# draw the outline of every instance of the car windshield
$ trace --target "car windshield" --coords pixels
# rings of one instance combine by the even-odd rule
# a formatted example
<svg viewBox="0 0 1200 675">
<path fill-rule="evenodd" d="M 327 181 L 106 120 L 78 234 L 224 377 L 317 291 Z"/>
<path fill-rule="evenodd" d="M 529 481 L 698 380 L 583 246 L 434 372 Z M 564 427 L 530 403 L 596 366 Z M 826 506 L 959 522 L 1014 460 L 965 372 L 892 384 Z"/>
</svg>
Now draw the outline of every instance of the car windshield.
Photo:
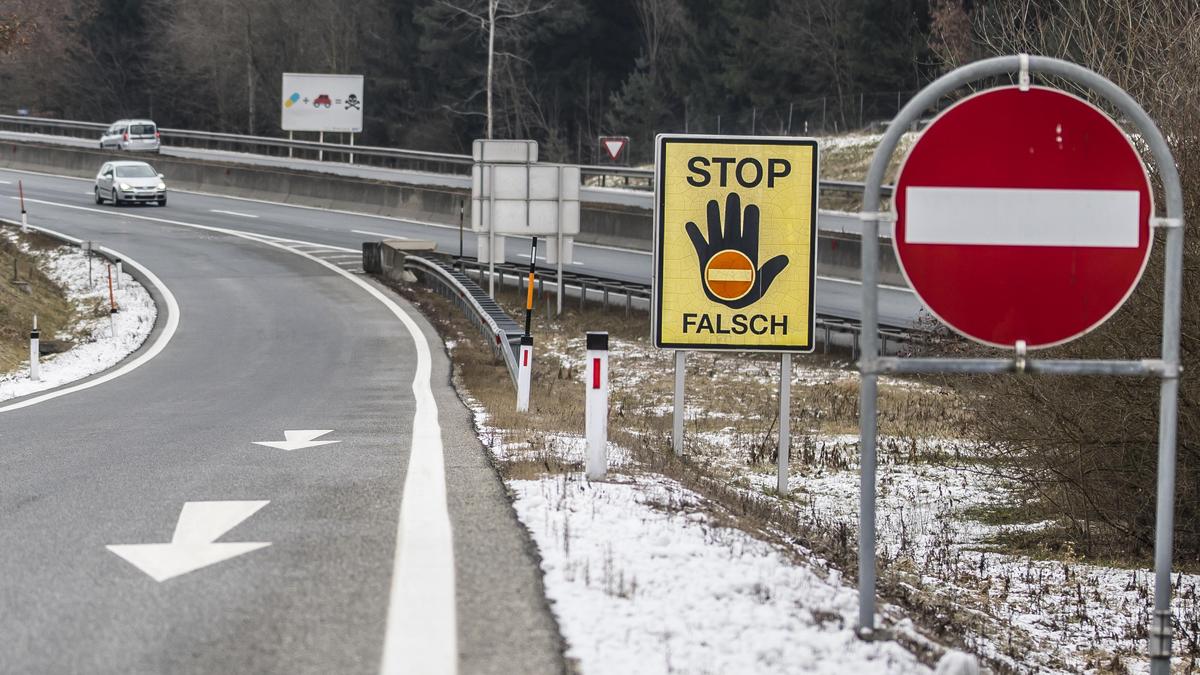
<svg viewBox="0 0 1200 675">
<path fill-rule="evenodd" d="M 128 178 L 139 177 L 154 177 L 157 175 L 150 165 L 141 164 L 143 165 L 136 165 L 120 166 L 116 168 L 116 176 Z"/>
<path fill-rule="evenodd" d="M 129 131 L 130 135 L 152 135 L 155 133 L 155 129 L 154 125 L 144 124 L 135 124 L 130 126 Z"/>
</svg>

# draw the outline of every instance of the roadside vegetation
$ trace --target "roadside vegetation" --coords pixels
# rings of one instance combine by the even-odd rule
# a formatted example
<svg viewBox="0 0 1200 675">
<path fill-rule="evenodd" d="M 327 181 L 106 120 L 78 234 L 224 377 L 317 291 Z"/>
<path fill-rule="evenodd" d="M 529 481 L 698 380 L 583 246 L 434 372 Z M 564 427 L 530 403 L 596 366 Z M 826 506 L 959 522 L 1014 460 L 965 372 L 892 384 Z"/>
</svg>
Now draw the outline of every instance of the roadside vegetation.
<svg viewBox="0 0 1200 675">
<path fill-rule="evenodd" d="M 671 452 L 672 355 L 650 346 L 647 314 L 592 306 L 580 312 L 570 301 L 562 318 L 550 321 L 543 312 L 534 319 L 535 353 L 530 413 L 516 413 L 514 388 L 505 367 L 455 306 L 419 285 L 400 289 L 433 321 L 447 341 L 459 390 L 484 420 L 484 441 L 497 452 L 499 469 L 506 478 L 579 480 L 582 464 L 584 332 L 599 329 L 609 330 L 612 386 L 609 423 L 613 472 L 619 476 L 662 475 L 699 494 L 714 521 L 749 532 L 803 563 L 835 571 L 850 582 L 856 577 L 858 387 L 856 375 L 845 351 L 797 357 L 792 379 L 790 495 L 782 497 L 775 492 L 778 427 L 778 358 L 766 355 L 690 353 L 684 458 Z M 1044 518 L 1037 491 L 1005 471 L 1004 456 L 980 439 L 978 411 L 992 403 L 986 386 L 951 386 L 931 380 L 884 378 L 880 390 L 879 543 L 880 589 L 885 619 L 902 643 L 927 662 L 935 661 L 941 645 L 964 648 L 985 658 L 997 672 L 1029 672 L 1051 669 L 1122 673 L 1142 656 L 1145 604 L 1154 584 L 1141 559 L 1113 560 L 1089 556 L 1062 534 L 1063 522 Z M 1200 657 L 1197 576 L 1179 577 L 1179 644 L 1194 667 Z M 518 317 L 523 296 L 510 286 L 498 295 L 511 314 Z"/>
<path fill-rule="evenodd" d="M 77 321 L 76 305 L 68 300 L 63 289 L 38 266 L 37 252 L 58 248 L 59 243 L 35 233 L 19 235 L 13 230 L 4 229 L 0 231 L 0 275 L 4 276 L 0 288 L 0 374 L 10 372 L 29 359 L 29 336 L 34 314 L 38 316 L 39 327 L 47 341 Z M 28 246 L 27 250 L 22 250 L 22 243 Z"/>
</svg>

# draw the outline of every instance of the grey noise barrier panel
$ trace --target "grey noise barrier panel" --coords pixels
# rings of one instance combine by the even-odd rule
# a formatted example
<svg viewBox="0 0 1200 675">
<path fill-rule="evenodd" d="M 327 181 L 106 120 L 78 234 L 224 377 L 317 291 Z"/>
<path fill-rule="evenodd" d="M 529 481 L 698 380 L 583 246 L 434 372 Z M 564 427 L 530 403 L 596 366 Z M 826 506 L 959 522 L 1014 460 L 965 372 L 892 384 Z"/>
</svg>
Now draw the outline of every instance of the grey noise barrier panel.
<svg viewBox="0 0 1200 675">
<path fill-rule="evenodd" d="M 925 87 L 906 104 L 889 126 L 871 161 L 864 190 L 861 268 L 863 291 L 860 409 L 861 462 L 859 550 L 859 636 L 869 639 L 875 636 L 875 510 L 877 418 L 877 377 L 882 373 L 961 373 L 1016 372 L 1053 374 L 1161 377 L 1156 515 L 1154 611 L 1148 633 L 1152 675 L 1169 675 L 1173 626 L 1170 608 L 1174 505 L 1183 251 L 1183 201 L 1178 171 L 1168 144 L 1151 118 L 1129 94 L 1104 77 L 1084 67 L 1058 59 L 1028 55 L 1013 55 L 986 59 L 956 69 Z M 880 198 L 884 172 L 903 132 L 944 95 L 984 78 L 1018 74 L 1023 84 L 1029 73 L 1057 76 L 1083 86 L 1110 101 L 1139 132 L 1149 148 L 1165 192 L 1166 220 L 1152 222 L 1166 227 L 1161 357 L 1136 361 L 1036 360 L 1019 353 L 1013 359 L 880 358 L 878 347 L 878 281 Z"/>
</svg>

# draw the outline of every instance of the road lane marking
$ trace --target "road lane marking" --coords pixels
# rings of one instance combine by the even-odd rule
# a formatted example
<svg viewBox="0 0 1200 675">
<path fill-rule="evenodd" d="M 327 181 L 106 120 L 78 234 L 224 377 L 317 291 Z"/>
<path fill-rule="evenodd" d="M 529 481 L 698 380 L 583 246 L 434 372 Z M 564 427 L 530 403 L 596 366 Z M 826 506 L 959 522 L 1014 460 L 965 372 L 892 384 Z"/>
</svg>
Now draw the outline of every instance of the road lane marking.
<svg viewBox="0 0 1200 675">
<path fill-rule="evenodd" d="M 0 413 L 20 409 L 103 384 L 133 371 L 148 362 L 160 353 L 172 339 L 178 327 L 180 316 L 180 308 L 170 289 L 151 271 L 123 253 L 103 246 L 96 249 L 110 254 L 141 273 L 147 281 L 157 289 L 166 303 L 167 318 L 165 326 L 148 349 L 129 361 L 95 378 L 28 398 L 20 402 L 0 407 Z M 83 243 L 79 239 L 44 228 L 30 225 L 29 228 L 79 243 Z"/>
<path fill-rule="evenodd" d="M 338 443 L 341 440 L 314 440 L 332 432 L 332 430 L 284 430 L 285 441 L 252 441 L 253 444 L 289 451 Z"/>
<path fill-rule="evenodd" d="M 265 506 L 270 501 L 199 501 L 184 503 L 171 542 L 151 544 L 107 545 L 107 549 L 136 567 L 160 583 L 172 578 L 269 546 L 271 542 L 253 542 L 219 543 L 215 541 Z"/>
<path fill-rule="evenodd" d="M 429 345 L 415 320 L 374 286 L 332 263 L 279 242 L 279 238 L 175 220 L 39 200 L 33 200 L 48 206 L 174 225 L 230 235 L 284 250 L 312 261 L 345 277 L 383 304 L 405 327 L 414 342 L 417 361 L 412 387 L 415 402 L 409 459 L 401 501 L 381 670 L 382 675 L 406 673 L 453 674 L 457 672 L 457 629 L 453 540 L 446 498 L 444 455 L 438 409 L 432 391 L 432 359 Z M 310 242 L 287 240 L 304 245 L 314 245 Z"/>
<path fill-rule="evenodd" d="M 256 215 L 239 212 L 217 209 L 209 209 L 210 212 L 215 213 L 234 216 L 246 218 L 255 219 L 260 217 Z"/>
<path fill-rule="evenodd" d="M 393 239 L 409 240 L 412 237 L 399 235 L 383 233 L 378 232 L 354 229 L 350 232 L 373 236 L 378 236 Z"/>
</svg>

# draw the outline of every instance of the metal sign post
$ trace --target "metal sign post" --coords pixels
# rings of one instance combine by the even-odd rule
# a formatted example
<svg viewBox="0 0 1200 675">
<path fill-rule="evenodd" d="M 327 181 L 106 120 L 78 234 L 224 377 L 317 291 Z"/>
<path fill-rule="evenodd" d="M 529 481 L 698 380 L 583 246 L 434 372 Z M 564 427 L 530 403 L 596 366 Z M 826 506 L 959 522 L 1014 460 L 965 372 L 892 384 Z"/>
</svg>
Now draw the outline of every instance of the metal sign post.
<svg viewBox="0 0 1200 675">
<path fill-rule="evenodd" d="M 861 469 L 859 551 L 859 635 L 867 639 L 875 634 L 875 503 L 877 379 L 881 373 L 1023 373 L 1054 375 L 1156 376 L 1161 378 L 1159 425 L 1154 614 L 1148 631 L 1152 675 L 1169 675 L 1172 633 L 1171 594 L 1171 568 L 1175 481 L 1178 381 L 1180 374 L 1179 344 L 1183 258 L 1183 203 L 1179 177 L 1170 149 L 1154 122 L 1131 96 L 1104 77 L 1079 65 L 1047 57 L 1017 55 L 987 59 L 956 69 L 927 86 L 905 105 L 888 128 L 873 157 L 866 179 L 862 216 L 862 266 L 863 300 L 860 371 L 861 377 Z M 881 186 L 887 165 L 903 133 L 943 96 L 980 79 L 1016 74 L 1023 90 L 1029 90 L 1029 73 L 1051 75 L 1074 82 L 1107 99 L 1135 127 L 1150 150 L 1165 193 L 1166 218 L 1157 218 L 1150 212 L 1150 224 L 1166 231 L 1161 357 L 1153 360 L 1062 360 L 1030 358 L 1025 352 L 1026 340 L 1016 340 L 1014 357 L 977 359 L 880 357 L 878 341 L 878 223 L 894 218 L 892 213 L 879 213 Z"/>
<path fill-rule="evenodd" d="M 786 352 L 781 355 L 780 371 L 779 416 L 779 436 L 777 466 L 777 492 L 779 496 L 787 496 L 789 492 L 790 408 L 791 378 L 792 371 L 791 354 Z"/>
<path fill-rule="evenodd" d="M 678 349 L 675 353 L 675 376 L 673 402 L 673 423 L 672 442 L 674 454 L 680 458 L 683 454 L 683 446 L 685 402 L 686 356 L 688 352 Z"/>
<path fill-rule="evenodd" d="M 536 270 L 537 244 L 537 236 L 533 236 L 531 242 L 530 263 L 528 272 L 527 287 L 526 310 L 525 316 L 524 333 L 526 336 L 530 336 L 533 305 Z"/>
</svg>

